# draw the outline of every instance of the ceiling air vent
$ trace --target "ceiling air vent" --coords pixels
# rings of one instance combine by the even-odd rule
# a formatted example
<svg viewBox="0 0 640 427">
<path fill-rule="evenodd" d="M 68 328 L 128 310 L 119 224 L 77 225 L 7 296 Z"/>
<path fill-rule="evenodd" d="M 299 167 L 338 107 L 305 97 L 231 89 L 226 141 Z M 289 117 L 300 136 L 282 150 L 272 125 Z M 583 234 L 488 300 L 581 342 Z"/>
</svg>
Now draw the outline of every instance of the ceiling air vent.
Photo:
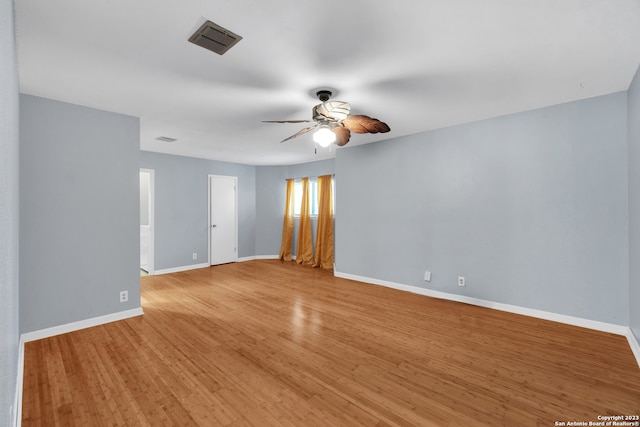
<svg viewBox="0 0 640 427">
<path fill-rule="evenodd" d="M 212 51 L 218 54 L 222 55 L 242 39 L 242 37 L 210 21 L 206 21 L 189 39 L 189 41 L 197 45 Z"/>
<path fill-rule="evenodd" d="M 172 138 L 164 136 L 162 136 L 155 138 L 155 139 L 162 142 L 173 142 L 178 140 L 176 138 Z"/>
</svg>

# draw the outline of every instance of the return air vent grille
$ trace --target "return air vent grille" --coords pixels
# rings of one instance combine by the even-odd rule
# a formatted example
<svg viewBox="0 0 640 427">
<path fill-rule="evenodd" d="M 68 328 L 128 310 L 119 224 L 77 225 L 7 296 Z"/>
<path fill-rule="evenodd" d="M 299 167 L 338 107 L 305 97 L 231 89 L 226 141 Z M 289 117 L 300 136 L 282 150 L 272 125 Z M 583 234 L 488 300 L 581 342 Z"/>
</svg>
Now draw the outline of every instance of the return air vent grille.
<svg viewBox="0 0 640 427">
<path fill-rule="evenodd" d="M 189 39 L 190 42 L 221 55 L 223 54 L 241 40 L 242 37 L 210 21 L 206 21 Z"/>
</svg>

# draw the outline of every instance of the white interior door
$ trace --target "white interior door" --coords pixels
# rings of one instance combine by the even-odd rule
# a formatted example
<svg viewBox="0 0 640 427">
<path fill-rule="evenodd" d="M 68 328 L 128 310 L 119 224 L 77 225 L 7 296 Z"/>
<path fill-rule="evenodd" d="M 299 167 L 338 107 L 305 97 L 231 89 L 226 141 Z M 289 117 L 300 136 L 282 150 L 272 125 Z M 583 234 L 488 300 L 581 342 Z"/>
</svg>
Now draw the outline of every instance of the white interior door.
<svg viewBox="0 0 640 427">
<path fill-rule="evenodd" d="M 237 177 L 209 175 L 209 253 L 210 265 L 215 265 L 237 261 Z"/>
</svg>

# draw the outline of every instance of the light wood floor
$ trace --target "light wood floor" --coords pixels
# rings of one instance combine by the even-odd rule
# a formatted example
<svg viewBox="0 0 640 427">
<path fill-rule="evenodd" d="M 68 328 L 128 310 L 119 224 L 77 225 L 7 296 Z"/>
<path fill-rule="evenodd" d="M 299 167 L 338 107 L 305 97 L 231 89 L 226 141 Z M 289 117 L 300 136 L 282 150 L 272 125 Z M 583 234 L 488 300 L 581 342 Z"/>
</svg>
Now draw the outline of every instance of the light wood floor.
<svg viewBox="0 0 640 427">
<path fill-rule="evenodd" d="M 597 421 L 598 415 L 640 415 L 640 370 L 624 337 L 334 278 L 330 272 L 278 261 L 252 261 L 141 279 L 143 316 L 26 344 L 22 426 L 176 425 L 225 426 L 479 426 L 553 426 L 556 421 Z"/>
</svg>

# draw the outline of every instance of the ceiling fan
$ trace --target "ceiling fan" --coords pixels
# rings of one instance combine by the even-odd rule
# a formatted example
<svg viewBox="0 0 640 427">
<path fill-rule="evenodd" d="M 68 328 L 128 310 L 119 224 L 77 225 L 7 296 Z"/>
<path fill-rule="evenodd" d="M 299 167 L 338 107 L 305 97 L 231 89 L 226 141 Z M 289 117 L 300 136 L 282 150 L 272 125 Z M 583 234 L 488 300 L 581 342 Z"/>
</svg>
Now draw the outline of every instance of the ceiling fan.
<svg viewBox="0 0 640 427">
<path fill-rule="evenodd" d="M 319 90 L 316 94 L 321 103 L 313 107 L 312 114 L 312 120 L 285 120 L 263 121 L 265 123 L 316 123 L 313 125 L 305 128 L 299 131 L 295 134 L 281 141 L 282 143 L 311 131 L 315 130 L 313 137 L 314 141 L 323 147 L 328 147 L 332 142 L 339 146 L 343 146 L 348 143 L 352 132 L 359 133 L 385 133 L 390 131 L 389 126 L 383 122 L 365 115 L 349 115 L 350 107 L 349 103 L 341 101 L 330 101 L 332 92 L 328 90 Z"/>
</svg>

